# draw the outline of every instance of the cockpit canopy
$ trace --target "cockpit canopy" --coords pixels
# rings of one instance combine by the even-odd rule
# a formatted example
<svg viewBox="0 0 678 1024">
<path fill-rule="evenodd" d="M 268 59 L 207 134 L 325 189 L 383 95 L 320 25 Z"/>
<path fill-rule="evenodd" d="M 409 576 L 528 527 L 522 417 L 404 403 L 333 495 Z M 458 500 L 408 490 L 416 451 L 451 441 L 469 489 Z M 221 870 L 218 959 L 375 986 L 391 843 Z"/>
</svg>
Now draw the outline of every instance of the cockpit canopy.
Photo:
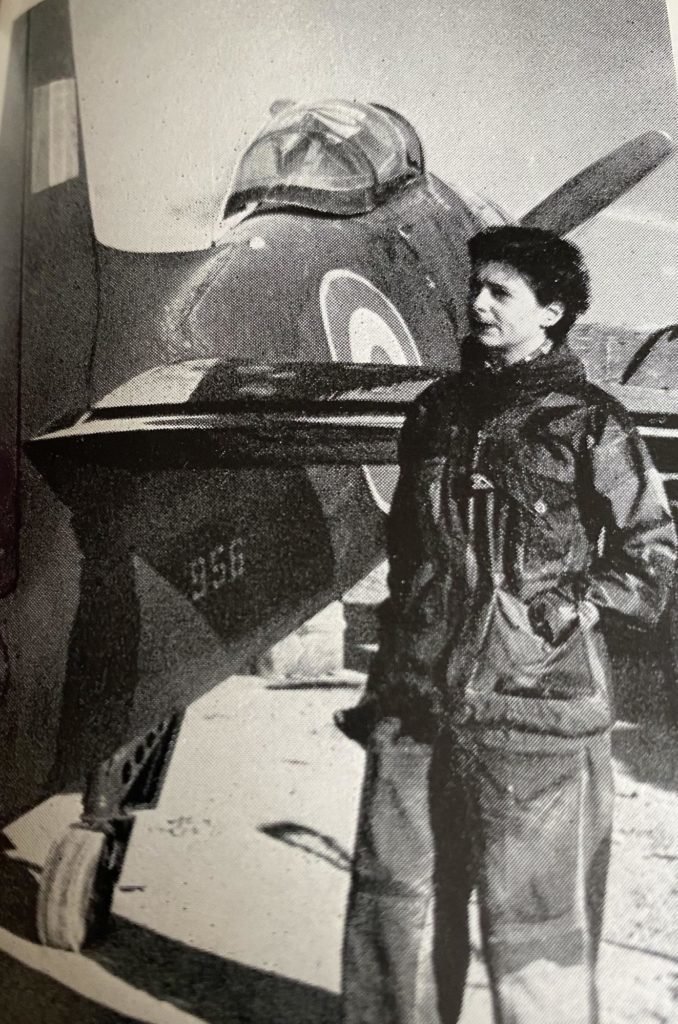
<svg viewBox="0 0 678 1024">
<path fill-rule="evenodd" d="M 226 217 L 244 210 L 251 202 L 264 209 L 294 206 L 337 215 L 353 215 L 371 211 L 394 190 L 423 173 L 424 165 L 421 143 L 412 126 L 398 113 L 380 105 L 336 100 L 291 103 L 275 114 L 246 150 L 237 166 L 225 209 Z"/>
</svg>

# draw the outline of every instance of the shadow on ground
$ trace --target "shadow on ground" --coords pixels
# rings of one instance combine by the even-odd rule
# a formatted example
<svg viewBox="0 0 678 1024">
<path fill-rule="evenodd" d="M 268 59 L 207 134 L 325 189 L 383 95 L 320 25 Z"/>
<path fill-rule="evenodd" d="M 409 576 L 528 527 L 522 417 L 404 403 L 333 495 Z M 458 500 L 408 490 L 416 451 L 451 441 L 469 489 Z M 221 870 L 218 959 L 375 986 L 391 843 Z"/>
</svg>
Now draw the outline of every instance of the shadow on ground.
<svg viewBox="0 0 678 1024">
<path fill-rule="evenodd" d="M 338 997 L 325 990 L 219 957 L 160 935 L 116 917 L 114 928 L 104 943 L 86 954 L 111 973 L 160 1000 L 168 1002 L 210 1024 L 338 1024 Z"/>
<path fill-rule="evenodd" d="M 328 991 L 207 953 L 113 916 L 107 937 L 84 954 L 111 974 L 160 1001 L 167 1002 L 209 1024 L 338 1024 L 338 998 Z M 127 1017 L 82 996 L 52 978 L 0 952 L 0 983 L 3 993 L 0 1020 L 9 1024 L 116 1024 L 137 1024 L 136 1018 Z M 35 910 L 38 885 L 29 866 L 6 855 L 13 848 L 7 837 L 0 837 L 0 927 L 25 940 L 36 942 Z"/>
<path fill-rule="evenodd" d="M 339 870 L 349 871 L 351 867 L 351 856 L 333 837 L 310 828 L 293 822 L 283 821 L 259 826 L 259 830 L 270 837 L 324 860 Z"/>
<path fill-rule="evenodd" d="M 114 1024 L 140 1024 L 136 1018 L 128 1017 L 83 996 L 56 980 L 0 952 L 0 986 L 2 990 L 2 1005 L 0 1019 L 8 1024 Z M 37 939 L 35 920 L 38 883 L 34 874 L 39 874 L 39 867 L 11 857 L 14 846 L 6 836 L 0 834 L 0 927 L 20 938 L 35 943 Z"/>
<path fill-rule="evenodd" d="M 362 689 L 364 685 L 364 681 L 359 681 L 309 680 L 302 679 L 268 684 L 266 690 L 276 691 L 329 690 L 358 690 Z"/>
<path fill-rule="evenodd" d="M 87 952 L 87 957 L 130 985 L 195 1017 L 206 1024 L 338 1024 L 338 997 L 324 990 L 208 954 L 118 919 L 105 943 Z M 45 974 L 0 953 L 0 976 L 3 992 L 2 1020 L 12 1024 L 139 1024 L 139 1018 L 126 1016 L 83 996 Z"/>
<path fill-rule="evenodd" d="M 30 870 L 36 866 L 12 858 L 10 854 L 14 847 L 10 840 L 4 835 L 0 835 L 0 927 L 4 928 L 20 938 L 35 942 L 37 938 L 35 920 L 38 883 Z"/>
<path fill-rule="evenodd" d="M 0 978 L 3 993 L 1 1019 L 9 1024 L 142 1024 L 138 1019 L 120 1014 L 82 996 L 50 977 L 0 953 Z"/>
</svg>

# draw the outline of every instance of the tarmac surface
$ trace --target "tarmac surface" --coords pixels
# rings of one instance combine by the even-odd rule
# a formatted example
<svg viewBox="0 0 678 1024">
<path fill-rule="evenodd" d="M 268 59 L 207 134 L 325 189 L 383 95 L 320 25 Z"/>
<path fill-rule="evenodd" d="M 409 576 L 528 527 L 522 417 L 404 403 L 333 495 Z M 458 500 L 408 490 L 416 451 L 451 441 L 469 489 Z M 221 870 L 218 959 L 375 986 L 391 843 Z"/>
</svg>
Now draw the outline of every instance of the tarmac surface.
<svg viewBox="0 0 678 1024">
<path fill-rule="evenodd" d="M 254 676 L 230 678 L 191 708 L 180 737 L 158 808 L 139 814 L 114 903 L 110 931 L 96 946 L 79 955 L 38 946 L 33 921 L 37 879 L 51 842 L 79 814 L 78 794 L 55 797 L 6 828 L 0 849 L 0 1023 L 7 1024 L 337 1024 L 340 944 L 363 760 L 362 752 L 332 726 L 332 711 L 356 701 L 363 676 L 346 672 L 317 681 L 276 681 Z M 674 1024 L 678 1019 L 678 739 L 665 727 L 617 729 L 617 814 L 600 975 L 604 1024 Z M 462 1024 L 490 1024 L 492 1019 L 484 969 L 476 954 L 468 985 Z"/>
</svg>

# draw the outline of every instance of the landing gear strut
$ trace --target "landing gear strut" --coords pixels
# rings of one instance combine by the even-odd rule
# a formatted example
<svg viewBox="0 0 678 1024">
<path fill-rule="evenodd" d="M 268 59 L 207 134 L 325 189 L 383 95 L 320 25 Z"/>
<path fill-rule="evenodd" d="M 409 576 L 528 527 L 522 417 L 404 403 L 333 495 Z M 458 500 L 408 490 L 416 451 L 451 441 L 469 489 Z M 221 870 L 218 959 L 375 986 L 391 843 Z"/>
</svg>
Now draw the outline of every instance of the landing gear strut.
<svg viewBox="0 0 678 1024">
<path fill-rule="evenodd" d="M 134 812 L 157 804 L 184 712 L 178 712 L 120 749 L 90 776 L 84 798 L 84 807 L 80 822 L 72 826 L 52 844 L 41 877 L 37 907 L 37 930 L 40 942 L 53 947 L 76 951 L 103 935 L 107 926 L 115 886 L 121 873 L 134 822 Z"/>
</svg>

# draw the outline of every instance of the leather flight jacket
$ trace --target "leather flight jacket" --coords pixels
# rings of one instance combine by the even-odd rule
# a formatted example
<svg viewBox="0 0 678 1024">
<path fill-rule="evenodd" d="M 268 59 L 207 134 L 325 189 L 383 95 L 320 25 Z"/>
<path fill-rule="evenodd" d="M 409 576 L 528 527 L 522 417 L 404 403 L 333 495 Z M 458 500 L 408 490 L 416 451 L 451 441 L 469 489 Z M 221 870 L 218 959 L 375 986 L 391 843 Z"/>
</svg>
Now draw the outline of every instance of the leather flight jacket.
<svg viewBox="0 0 678 1024">
<path fill-rule="evenodd" d="M 639 627 L 653 626 L 663 611 L 671 588 L 677 546 L 674 525 L 663 486 L 643 442 L 625 409 L 603 390 L 587 381 L 583 366 L 565 343 L 532 361 L 493 371 L 471 359 L 459 374 L 446 376 L 427 390 L 408 417 L 401 436 L 399 480 L 388 525 L 389 597 L 381 612 L 381 642 L 371 670 L 365 701 L 367 717 L 399 716 L 410 733 L 426 739 L 455 700 L 446 680 L 446 666 L 472 612 L 487 600 L 500 575 L 507 592 L 529 608 L 557 595 L 576 609 L 584 602 L 602 615 L 616 615 Z"/>
</svg>

